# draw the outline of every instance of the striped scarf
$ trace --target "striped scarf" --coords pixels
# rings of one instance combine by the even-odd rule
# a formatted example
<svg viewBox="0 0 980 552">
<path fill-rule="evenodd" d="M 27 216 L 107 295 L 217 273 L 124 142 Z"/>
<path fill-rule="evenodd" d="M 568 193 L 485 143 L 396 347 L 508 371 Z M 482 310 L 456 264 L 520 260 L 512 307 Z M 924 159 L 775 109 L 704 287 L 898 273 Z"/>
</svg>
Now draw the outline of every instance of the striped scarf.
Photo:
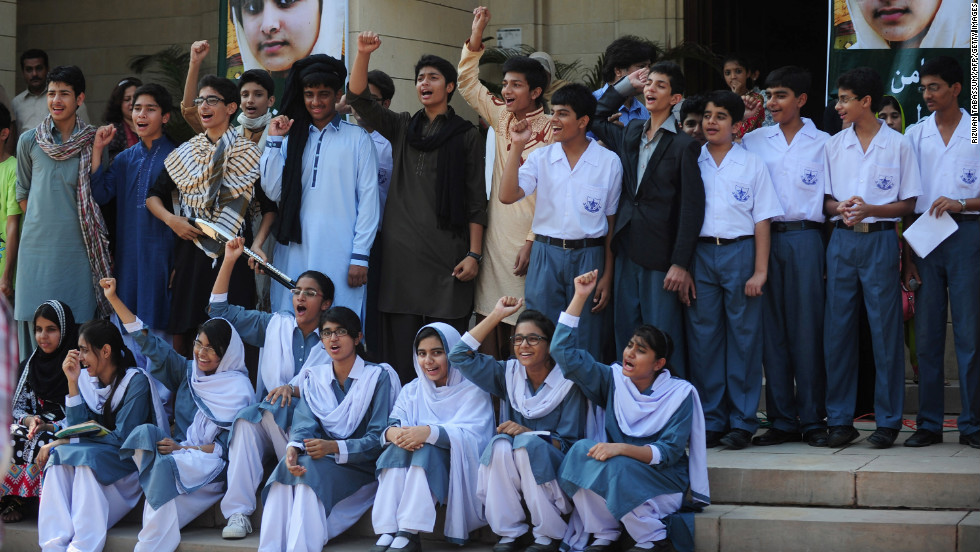
<svg viewBox="0 0 980 552">
<path fill-rule="evenodd" d="M 220 227 L 233 236 L 238 235 L 242 227 L 244 216 L 253 194 L 253 186 L 259 175 L 259 165 L 260 155 L 255 144 L 241 136 L 235 128 L 229 128 L 216 143 L 211 143 L 205 133 L 199 134 L 170 153 L 164 163 L 166 170 L 176 185 L 179 193 L 179 202 L 173 203 L 180 216 L 200 218 Z M 223 252 L 223 245 L 205 236 L 200 236 L 194 239 L 195 244 L 211 258 L 218 258 Z"/>
<path fill-rule="evenodd" d="M 51 130 L 53 123 L 49 114 L 36 129 L 36 139 L 43 152 L 55 161 L 64 161 L 76 156 L 80 157 L 76 203 L 83 240 L 88 258 L 100 316 L 105 317 L 110 315 L 113 311 L 98 284 L 100 279 L 111 276 L 111 258 L 109 253 L 108 234 L 102 214 L 92 195 L 90 180 L 91 156 L 96 127 L 88 125 L 76 116 L 76 124 L 75 129 L 69 139 L 62 143 L 55 143 Z"/>
</svg>

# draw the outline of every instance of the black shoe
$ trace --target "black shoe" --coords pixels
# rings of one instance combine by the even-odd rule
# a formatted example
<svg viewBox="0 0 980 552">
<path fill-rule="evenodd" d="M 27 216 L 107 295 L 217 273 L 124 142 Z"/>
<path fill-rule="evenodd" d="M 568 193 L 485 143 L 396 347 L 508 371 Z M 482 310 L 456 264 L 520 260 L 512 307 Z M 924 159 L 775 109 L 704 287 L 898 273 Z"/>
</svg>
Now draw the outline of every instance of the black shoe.
<svg viewBox="0 0 980 552">
<path fill-rule="evenodd" d="M 709 431 L 705 431 L 706 448 L 713 448 L 717 447 L 721 445 L 720 439 L 724 436 L 724 432 L 716 431 Z"/>
<path fill-rule="evenodd" d="M 585 548 L 584 552 L 609 552 L 614 549 L 615 541 L 613 543 L 602 545 L 591 544 Z"/>
<path fill-rule="evenodd" d="M 840 447 L 849 443 L 861 435 L 853 426 L 832 426 L 828 428 L 829 432 L 827 446 L 834 448 Z"/>
<path fill-rule="evenodd" d="M 678 552 L 670 540 L 665 538 L 659 541 L 653 541 L 653 548 L 642 548 L 634 546 L 625 552 Z"/>
<path fill-rule="evenodd" d="M 900 431 L 896 429 L 880 427 L 875 430 L 872 435 L 867 438 L 867 442 L 872 448 L 883 449 L 890 448 L 895 441 Z"/>
<path fill-rule="evenodd" d="M 376 544 L 370 548 L 368 552 L 385 552 L 389 549 L 390 545 L 380 545 Z M 391 536 L 394 537 L 394 535 Z"/>
<path fill-rule="evenodd" d="M 421 552 L 420 537 L 419 533 L 412 533 L 405 531 L 400 531 L 396 533 L 396 537 L 405 537 L 410 541 L 404 548 L 393 548 L 389 547 L 388 552 Z"/>
<path fill-rule="evenodd" d="M 944 442 L 942 433 L 934 432 L 920 428 L 915 431 L 904 443 L 904 447 L 923 447 Z"/>
<path fill-rule="evenodd" d="M 525 549 L 525 552 L 558 552 L 561 543 L 561 539 L 553 539 L 547 544 L 540 544 L 536 542 L 533 543 Z"/>
<path fill-rule="evenodd" d="M 763 434 L 759 436 L 753 437 L 751 441 L 753 445 L 760 446 L 768 446 L 782 444 L 788 442 L 797 442 L 801 441 L 801 434 L 796 432 L 786 432 L 775 428 L 771 428 Z"/>
<path fill-rule="evenodd" d="M 967 445 L 973 448 L 980 448 L 980 431 L 965 435 L 960 435 L 959 439 L 959 443 Z"/>
<path fill-rule="evenodd" d="M 803 435 L 803 439 L 809 446 L 816 447 L 828 447 L 828 431 L 824 428 L 816 428 L 806 431 Z"/>
<path fill-rule="evenodd" d="M 753 434 L 748 431 L 740 429 L 734 429 L 720 439 L 720 443 L 730 449 L 737 450 L 746 448 L 750 443 Z"/>
<path fill-rule="evenodd" d="M 498 541 L 492 548 L 492 552 L 513 552 L 517 549 L 517 544 L 516 540 L 511 542 L 503 543 Z"/>
</svg>

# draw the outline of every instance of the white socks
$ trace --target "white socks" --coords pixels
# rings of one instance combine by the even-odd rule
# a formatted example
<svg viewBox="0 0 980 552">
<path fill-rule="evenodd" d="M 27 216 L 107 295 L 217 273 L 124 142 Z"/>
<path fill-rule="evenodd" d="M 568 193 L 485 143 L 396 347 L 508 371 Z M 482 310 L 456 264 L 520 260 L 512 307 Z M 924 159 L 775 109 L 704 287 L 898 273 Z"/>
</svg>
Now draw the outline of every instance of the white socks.
<svg viewBox="0 0 980 552">
<path fill-rule="evenodd" d="M 394 535 L 385 533 L 381 535 L 376 543 L 377 546 L 390 546 L 394 539 Z"/>
<path fill-rule="evenodd" d="M 406 547 L 410 542 L 408 538 L 403 536 L 396 536 L 390 545 L 390 549 L 401 549 Z M 415 531 L 404 531 L 413 534 L 417 534 L 417 532 Z"/>
</svg>

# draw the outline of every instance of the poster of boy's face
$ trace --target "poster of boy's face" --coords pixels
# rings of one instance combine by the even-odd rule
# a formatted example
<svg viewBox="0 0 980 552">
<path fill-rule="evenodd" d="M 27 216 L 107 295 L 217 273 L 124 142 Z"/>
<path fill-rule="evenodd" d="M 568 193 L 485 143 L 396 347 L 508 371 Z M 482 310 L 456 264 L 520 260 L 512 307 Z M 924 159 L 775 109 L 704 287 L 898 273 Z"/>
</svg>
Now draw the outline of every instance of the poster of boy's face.
<svg viewBox="0 0 980 552">
<path fill-rule="evenodd" d="M 230 0 L 230 19 L 245 70 L 260 68 L 276 73 L 287 72 L 294 62 L 314 53 L 324 53 L 338 58 L 342 55 L 346 0 Z"/>
</svg>

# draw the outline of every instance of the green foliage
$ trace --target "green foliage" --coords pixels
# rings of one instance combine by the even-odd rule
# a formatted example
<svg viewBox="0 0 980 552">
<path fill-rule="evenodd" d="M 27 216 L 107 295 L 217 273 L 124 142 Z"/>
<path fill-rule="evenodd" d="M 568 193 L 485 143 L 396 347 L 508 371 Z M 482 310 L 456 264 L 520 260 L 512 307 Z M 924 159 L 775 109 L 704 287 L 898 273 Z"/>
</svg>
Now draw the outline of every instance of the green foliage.
<svg viewBox="0 0 980 552">
<path fill-rule="evenodd" d="M 168 135 L 177 143 L 181 143 L 196 135 L 179 112 L 179 103 L 183 95 L 184 82 L 188 71 L 190 54 L 177 45 L 172 45 L 155 53 L 134 56 L 130 58 L 129 66 L 132 71 L 143 76 L 146 72 L 150 78 L 144 78 L 144 82 L 155 82 L 165 87 L 171 94 L 174 99 L 175 110 L 165 128 Z"/>
</svg>

